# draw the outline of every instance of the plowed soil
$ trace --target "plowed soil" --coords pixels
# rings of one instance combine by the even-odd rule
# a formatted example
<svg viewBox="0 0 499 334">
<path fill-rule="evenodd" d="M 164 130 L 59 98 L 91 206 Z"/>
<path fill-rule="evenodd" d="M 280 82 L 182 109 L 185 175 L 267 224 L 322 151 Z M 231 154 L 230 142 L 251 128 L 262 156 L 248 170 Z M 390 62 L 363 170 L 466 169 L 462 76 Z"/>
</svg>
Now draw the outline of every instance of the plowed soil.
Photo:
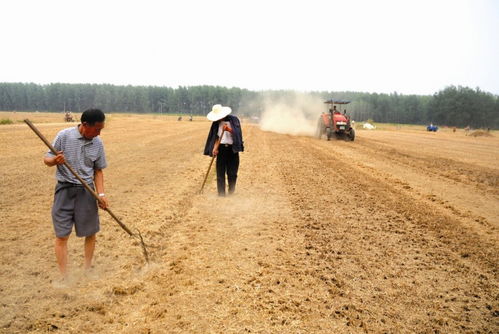
<svg viewBox="0 0 499 334">
<path fill-rule="evenodd" d="M 210 174 L 203 195 L 198 192 L 211 158 L 201 155 L 210 123 L 200 119 L 178 122 L 174 118 L 130 115 L 110 115 L 102 135 L 110 165 L 105 171 L 106 190 L 113 210 L 131 229 L 140 229 L 149 247 L 152 262 L 147 266 L 136 241 L 132 239 L 102 210 L 93 273 L 83 273 L 83 240 L 72 236 L 69 241 L 71 280 L 67 286 L 59 286 L 50 213 L 56 170 L 43 166 L 44 145 L 25 124 L 0 125 L 0 261 L 0 331 L 4 333 L 56 332 L 63 333 L 499 333 L 498 275 L 499 263 L 499 136 L 470 138 L 460 131 L 431 133 L 409 129 L 358 131 L 355 142 L 321 140 L 261 131 L 257 126 L 242 122 L 246 149 L 242 155 L 236 195 L 224 198 L 217 197 L 214 170 Z M 52 141 L 57 132 L 69 125 L 58 122 L 62 115 L 36 116 L 40 130 Z M 16 113 L 18 118 L 31 115 Z"/>
</svg>

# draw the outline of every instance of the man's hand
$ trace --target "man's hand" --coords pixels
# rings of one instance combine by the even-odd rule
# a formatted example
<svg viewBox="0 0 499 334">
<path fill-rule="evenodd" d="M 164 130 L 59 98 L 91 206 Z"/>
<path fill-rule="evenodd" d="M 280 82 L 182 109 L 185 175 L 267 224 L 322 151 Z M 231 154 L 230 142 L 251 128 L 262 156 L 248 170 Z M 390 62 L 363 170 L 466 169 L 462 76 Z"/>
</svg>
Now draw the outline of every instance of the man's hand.
<svg viewBox="0 0 499 334">
<path fill-rule="evenodd" d="M 218 154 L 218 147 L 215 147 L 212 152 L 213 157 L 214 156 L 217 156 Z"/>
<path fill-rule="evenodd" d="M 45 164 L 50 167 L 57 165 L 61 165 L 65 163 L 65 158 L 63 154 L 63 151 L 59 151 L 55 157 L 45 157 L 44 160 Z"/>
<path fill-rule="evenodd" d="M 231 127 L 229 125 L 225 124 L 224 123 L 223 130 L 223 131 L 227 131 L 231 133 L 233 133 L 233 131 Z"/>
<path fill-rule="evenodd" d="M 54 165 L 61 165 L 65 163 L 65 158 L 63 154 L 63 151 L 59 151 L 55 157 L 54 158 Z"/>
<path fill-rule="evenodd" d="M 98 204 L 101 209 L 105 209 L 109 207 L 109 204 L 107 198 L 104 196 L 99 196 L 99 199 Z"/>
</svg>

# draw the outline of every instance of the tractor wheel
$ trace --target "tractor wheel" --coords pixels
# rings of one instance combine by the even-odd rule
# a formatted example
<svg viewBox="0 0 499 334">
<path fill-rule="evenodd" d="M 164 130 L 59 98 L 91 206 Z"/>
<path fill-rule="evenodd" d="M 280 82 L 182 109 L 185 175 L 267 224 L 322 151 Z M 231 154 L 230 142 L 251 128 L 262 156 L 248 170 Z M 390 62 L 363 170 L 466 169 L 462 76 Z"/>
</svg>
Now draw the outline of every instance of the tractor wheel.
<svg viewBox="0 0 499 334">
<path fill-rule="evenodd" d="M 348 138 L 351 140 L 349 141 L 354 141 L 355 137 L 355 130 L 352 128 L 349 133 L 348 136 Z"/>
<path fill-rule="evenodd" d="M 330 128 L 328 127 L 327 126 L 326 131 L 327 140 L 330 141 L 330 140 L 332 136 L 332 132 Z"/>
</svg>

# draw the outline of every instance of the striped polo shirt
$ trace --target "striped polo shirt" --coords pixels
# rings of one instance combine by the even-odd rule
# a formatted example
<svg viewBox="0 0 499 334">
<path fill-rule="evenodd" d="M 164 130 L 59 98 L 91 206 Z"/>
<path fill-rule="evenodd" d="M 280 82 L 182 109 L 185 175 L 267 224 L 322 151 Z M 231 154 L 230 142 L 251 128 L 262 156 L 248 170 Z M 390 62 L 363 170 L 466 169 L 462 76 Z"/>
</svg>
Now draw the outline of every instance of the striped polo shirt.
<svg viewBox="0 0 499 334">
<path fill-rule="evenodd" d="M 56 151 L 63 151 L 66 162 L 78 173 L 80 177 L 88 183 L 93 184 L 94 170 L 106 168 L 107 164 L 102 140 L 97 136 L 90 140 L 81 135 L 77 126 L 62 130 L 58 133 L 53 143 L 53 145 Z M 59 181 L 80 184 L 77 178 L 63 165 L 57 165 L 56 178 Z M 45 156 L 53 157 L 54 155 L 50 150 Z"/>
</svg>

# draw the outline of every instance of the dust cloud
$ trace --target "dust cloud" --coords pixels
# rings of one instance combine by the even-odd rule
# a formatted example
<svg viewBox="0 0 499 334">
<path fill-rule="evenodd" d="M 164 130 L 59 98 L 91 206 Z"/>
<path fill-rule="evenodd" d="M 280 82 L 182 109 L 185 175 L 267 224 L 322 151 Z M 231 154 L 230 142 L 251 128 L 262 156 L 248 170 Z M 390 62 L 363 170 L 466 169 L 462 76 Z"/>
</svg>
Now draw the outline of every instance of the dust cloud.
<svg viewBox="0 0 499 334">
<path fill-rule="evenodd" d="M 294 93 L 293 95 L 280 98 L 266 98 L 264 102 L 264 108 L 259 125 L 262 130 L 274 132 L 282 134 L 314 136 L 316 130 L 317 120 L 319 116 L 325 109 L 323 101 L 319 96 L 313 96 L 303 93 Z"/>
</svg>

